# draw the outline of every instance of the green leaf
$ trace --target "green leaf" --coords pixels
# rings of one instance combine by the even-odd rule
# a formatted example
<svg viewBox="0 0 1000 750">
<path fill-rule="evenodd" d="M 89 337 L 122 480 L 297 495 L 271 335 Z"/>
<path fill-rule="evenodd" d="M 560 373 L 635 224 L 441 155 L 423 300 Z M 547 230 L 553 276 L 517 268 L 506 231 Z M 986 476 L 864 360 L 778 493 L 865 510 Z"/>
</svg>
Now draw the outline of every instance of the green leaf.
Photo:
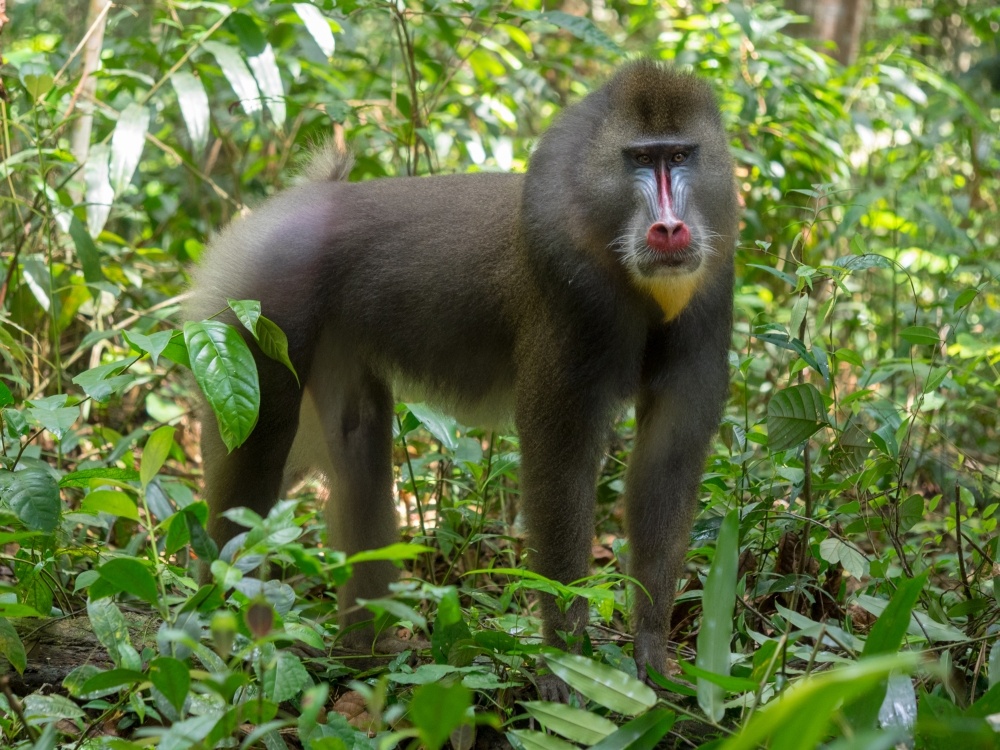
<svg viewBox="0 0 1000 750">
<path fill-rule="evenodd" d="M 940 344 L 940 337 L 938 331 L 929 327 L 919 326 L 912 326 L 904 329 L 899 333 L 903 340 L 916 345 L 921 345 L 936 346 Z"/>
<path fill-rule="evenodd" d="M 510 730 L 507 734 L 516 739 L 525 750 L 578 750 L 577 746 L 558 738 L 540 731 L 523 729 Z"/>
<path fill-rule="evenodd" d="M 250 299 L 242 300 L 227 298 L 227 304 L 234 313 L 241 324 L 257 338 L 257 325 L 261 315 L 261 305 L 259 301 Z"/>
<path fill-rule="evenodd" d="M 61 507 L 59 485 L 49 469 L 34 466 L 17 471 L 0 473 L 0 495 L 29 530 L 50 533 L 56 529 L 60 519 Z"/>
<path fill-rule="evenodd" d="M 191 673 L 187 665 L 183 662 L 170 656 L 162 656 L 149 662 L 149 676 L 155 686 L 179 713 L 183 707 L 191 686 Z"/>
<path fill-rule="evenodd" d="M 89 599 L 87 605 L 87 612 L 94 634 L 106 649 L 113 663 L 117 666 L 140 672 L 142 660 L 131 643 L 128 629 L 122 614 L 109 598 L 96 599 Z"/>
<path fill-rule="evenodd" d="M 25 697 L 24 702 L 24 714 L 28 723 L 33 726 L 38 726 L 62 720 L 76 721 L 84 717 L 83 711 L 73 702 L 64 696 L 60 695 L 42 695 L 38 693 L 34 693 Z M 37 748 L 44 747 L 46 745 L 33 745 Z M 55 745 L 47 745 L 51 747 Z"/>
<path fill-rule="evenodd" d="M 812 384 L 805 383 L 778 391 L 770 399 L 767 410 L 768 446 L 771 451 L 785 450 L 799 445 L 821 428 L 827 425 L 826 407 L 821 394 Z"/>
<path fill-rule="evenodd" d="M 59 482 L 59 487 L 90 487 L 96 482 L 100 484 L 100 480 L 108 480 L 113 483 L 132 484 L 139 482 L 139 473 L 133 470 L 115 467 L 99 467 L 71 472 L 62 477 Z"/>
<path fill-rule="evenodd" d="M 441 443 L 442 447 L 453 452 L 458 446 L 456 437 L 457 423 L 454 419 L 423 403 L 407 403 L 406 407 L 437 440 Z"/>
<path fill-rule="evenodd" d="M 977 296 L 979 292 L 977 288 L 967 288 L 960 293 L 956 298 L 953 304 L 953 310 L 957 312 L 959 310 L 969 305 Z"/>
<path fill-rule="evenodd" d="M 133 102 L 128 105 L 119 117 L 112 137 L 109 176 L 115 195 L 120 195 L 130 183 L 139 164 L 144 146 L 150 118 L 149 110 L 144 106 Z"/>
<path fill-rule="evenodd" d="M 803 750 L 816 747 L 829 730 L 830 723 L 842 704 L 862 696 L 895 671 L 909 673 L 919 665 L 918 654 L 903 653 L 866 659 L 852 665 L 798 680 L 777 699 L 757 711 L 739 733 L 721 744 L 718 750 L 755 750 L 770 739 L 769 750 Z"/>
<path fill-rule="evenodd" d="M 178 334 L 178 331 L 167 330 L 159 331 L 150 335 L 146 335 L 133 331 L 126 330 L 122 332 L 124 338 L 134 350 L 148 354 L 154 366 L 158 364 L 158 359 L 170 343 L 174 335 Z"/>
<path fill-rule="evenodd" d="M 266 106 L 275 124 L 279 128 L 283 127 L 286 119 L 286 108 L 284 91 L 274 51 L 270 44 L 266 44 L 261 52 L 248 58 L 249 65 L 254 75 Z"/>
<path fill-rule="evenodd" d="M 262 681 L 262 685 L 266 696 L 269 700 L 279 703 L 294 699 L 313 683 L 299 657 L 287 651 L 278 651 L 276 656 L 277 662 L 274 667 L 266 671 Z"/>
<path fill-rule="evenodd" d="M 582 41 L 595 47 L 607 50 L 611 52 L 621 52 L 621 47 L 602 31 L 587 17 L 574 15 L 561 11 L 513 11 L 512 14 L 530 21 L 537 21 L 551 24 L 570 33 Z"/>
<path fill-rule="evenodd" d="M 462 641 L 471 641 L 472 635 L 463 617 L 457 591 L 453 586 L 448 588 L 440 602 L 432 631 L 431 642 L 431 649 L 435 662 L 441 664 L 450 663 L 459 666 L 466 666 L 474 658 L 474 653 L 470 649 L 467 655 L 467 662 L 464 658 L 462 664 L 454 660 L 453 653 L 453 648 Z"/>
<path fill-rule="evenodd" d="M 730 672 L 730 648 L 733 631 L 733 615 L 735 606 L 739 551 L 739 512 L 735 510 L 728 512 L 721 525 L 714 557 L 708 574 L 702 599 L 704 612 L 697 638 L 697 653 L 696 666 L 706 671 L 725 676 Z M 725 692 L 722 687 L 700 677 L 697 682 L 699 706 L 712 721 L 718 723 L 723 718 Z"/>
<path fill-rule="evenodd" d="M 98 672 L 87 679 L 77 688 L 76 697 L 95 697 L 95 694 L 106 694 L 110 691 L 115 691 L 124 686 L 134 686 L 146 681 L 146 675 L 138 671 L 127 669 L 114 669 Z"/>
<path fill-rule="evenodd" d="M 114 191 L 111 185 L 109 174 L 109 158 L 110 148 L 105 144 L 97 143 L 92 145 L 84 167 L 84 172 L 87 227 L 91 237 L 97 237 L 101 232 L 110 213 L 111 205 L 114 199 Z"/>
<path fill-rule="evenodd" d="M 88 284 L 95 284 L 104 280 L 104 276 L 101 267 L 100 253 L 94 241 L 83 224 L 76 216 L 72 216 L 69 227 L 69 232 L 72 239 L 83 271 L 84 277 Z"/>
<path fill-rule="evenodd" d="M 162 467 L 173 445 L 173 437 L 176 430 L 173 426 L 164 425 L 153 432 L 147 441 L 142 453 L 140 468 L 140 477 L 141 485 L 145 489 L 149 483 L 156 475 Z"/>
<path fill-rule="evenodd" d="M 328 59 L 332 57 L 335 49 L 335 40 L 328 20 L 316 6 L 308 3 L 294 3 L 293 8 L 304 24 L 307 30 L 322 52 Z"/>
<path fill-rule="evenodd" d="M 657 747 L 659 742 L 672 727 L 676 719 L 674 712 L 664 708 L 654 708 L 654 709 L 630 721 L 598 743 L 592 746 L 592 750 L 652 750 Z"/>
<path fill-rule="evenodd" d="M 98 573 L 117 591 L 124 591 L 151 604 L 156 606 L 160 598 L 160 593 L 156 580 L 147 567 L 148 563 L 133 557 L 118 557 L 110 560 L 97 568 Z"/>
<path fill-rule="evenodd" d="M 863 656 L 868 657 L 879 654 L 895 653 L 901 647 L 910 622 L 910 616 L 916 603 L 928 580 L 928 571 L 914 578 L 902 580 L 886 607 L 872 628 L 866 641 Z"/>
<path fill-rule="evenodd" d="M 197 155 L 203 151 L 208 139 L 210 111 L 208 98 L 201 80 L 190 73 L 185 71 L 177 71 L 171 77 L 171 83 L 178 98 L 182 117 L 192 144 L 192 149 Z"/>
<path fill-rule="evenodd" d="M 434 550 L 426 546 L 399 542 L 379 549 L 362 551 L 347 558 L 345 562 L 349 564 L 364 562 L 384 560 L 391 561 L 402 561 L 415 559 Z"/>
<path fill-rule="evenodd" d="M 541 701 L 529 701 L 520 703 L 530 715 L 546 729 L 579 744 L 593 745 L 618 730 L 617 726 L 610 720 L 593 712 L 573 707 L 560 703 Z"/>
<path fill-rule="evenodd" d="M 254 78 L 237 50 L 230 46 L 220 42 L 210 40 L 203 42 L 203 48 L 214 56 L 224 75 L 232 87 L 245 113 L 251 115 L 261 110 L 262 106 L 259 91 Z"/>
<path fill-rule="evenodd" d="M 12 405 L 14 402 L 13 396 L 6 384 L 0 381 L 0 408 Z"/>
<path fill-rule="evenodd" d="M 23 674 L 26 667 L 26 652 L 22 642 L 16 630 L 10 621 L 5 617 L 0 617 L 0 654 L 7 659 L 19 674 Z"/>
<path fill-rule="evenodd" d="M 94 490 L 86 495 L 81 502 L 80 511 L 92 515 L 103 513 L 135 521 L 139 520 L 137 505 L 133 498 L 124 492 L 112 490 Z"/>
<path fill-rule="evenodd" d="M 859 580 L 868 575 L 870 566 L 867 559 L 855 546 L 851 545 L 836 537 L 829 537 L 820 543 L 820 554 L 823 559 L 833 564 L 840 563 L 849 575 Z"/>
<path fill-rule="evenodd" d="M 562 679 L 573 689 L 600 705 L 627 716 L 634 716 L 652 707 L 656 702 L 656 694 L 648 685 L 623 672 L 580 655 L 552 652 L 545 655 L 546 663 L 553 673 Z"/>
<path fill-rule="evenodd" d="M 447 742 L 451 732 L 466 721 L 466 712 L 471 706 L 471 692 L 459 683 L 448 685 L 440 683 L 430 683 L 416 688 L 409 706 L 408 717 L 418 729 L 423 746 L 432 750 L 438 750 Z"/>
<path fill-rule="evenodd" d="M 256 423 L 260 404 L 260 388 L 256 364 L 246 343 L 234 327 L 218 321 L 189 322 L 184 324 L 184 336 L 191 359 L 191 367 L 195 377 L 217 418 L 222 439 L 230 451 L 245 442 Z"/>
<path fill-rule="evenodd" d="M 301 385 L 298 374 L 290 360 L 288 352 L 288 342 L 285 334 L 276 323 L 262 315 L 257 322 L 255 337 L 261 349 L 268 357 L 285 365 L 295 377 L 297 384 Z"/>
</svg>

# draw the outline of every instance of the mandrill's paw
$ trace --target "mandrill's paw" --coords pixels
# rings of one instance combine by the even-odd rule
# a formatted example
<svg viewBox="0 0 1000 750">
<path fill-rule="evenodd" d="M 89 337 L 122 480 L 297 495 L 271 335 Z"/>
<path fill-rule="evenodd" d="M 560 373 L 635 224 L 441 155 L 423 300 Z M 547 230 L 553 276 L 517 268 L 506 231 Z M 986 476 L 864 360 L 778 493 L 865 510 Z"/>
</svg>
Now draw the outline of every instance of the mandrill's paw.
<svg viewBox="0 0 1000 750">
<path fill-rule="evenodd" d="M 570 696 L 570 689 L 566 682 L 553 673 L 541 675 L 536 678 L 536 684 L 540 699 L 546 701 L 568 704 Z"/>
<path fill-rule="evenodd" d="M 669 651 L 668 645 L 669 641 L 665 634 L 648 632 L 638 632 L 634 640 L 634 656 L 637 668 L 637 675 L 640 680 L 648 682 L 648 667 L 652 667 L 655 671 L 663 675 L 667 674 L 668 655 Z"/>
</svg>

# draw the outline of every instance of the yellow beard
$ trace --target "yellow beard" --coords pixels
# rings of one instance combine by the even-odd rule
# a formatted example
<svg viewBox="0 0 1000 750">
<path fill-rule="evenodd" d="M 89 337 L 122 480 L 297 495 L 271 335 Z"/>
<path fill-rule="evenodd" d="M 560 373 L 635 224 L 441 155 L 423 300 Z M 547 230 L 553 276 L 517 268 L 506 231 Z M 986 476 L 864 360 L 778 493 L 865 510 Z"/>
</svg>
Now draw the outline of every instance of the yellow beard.
<svg viewBox="0 0 1000 750">
<path fill-rule="evenodd" d="M 686 307 L 697 290 L 702 278 L 702 271 L 700 267 L 695 273 L 641 280 L 640 287 L 650 294 L 664 312 L 665 323 L 675 319 Z"/>
</svg>

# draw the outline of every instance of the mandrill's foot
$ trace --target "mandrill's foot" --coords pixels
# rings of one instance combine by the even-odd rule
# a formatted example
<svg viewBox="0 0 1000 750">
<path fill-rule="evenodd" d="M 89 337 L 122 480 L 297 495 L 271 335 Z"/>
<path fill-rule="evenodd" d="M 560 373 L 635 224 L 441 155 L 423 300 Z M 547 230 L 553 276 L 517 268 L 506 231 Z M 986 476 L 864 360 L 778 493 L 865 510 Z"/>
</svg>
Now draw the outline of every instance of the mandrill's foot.
<svg viewBox="0 0 1000 750">
<path fill-rule="evenodd" d="M 634 656 L 637 668 L 637 678 L 645 682 L 649 682 L 647 667 L 651 667 L 660 674 L 666 675 L 668 662 L 668 639 L 665 634 L 646 632 L 641 632 L 636 634 L 634 641 Z"/>
<path fill-rule="evenodd" d="M 566 682 L 553 673 L 536 677 L 536 684 L 540 699 L 546 701 L 568 704 L 570 696 L 570 689 Z"/>
</svg>

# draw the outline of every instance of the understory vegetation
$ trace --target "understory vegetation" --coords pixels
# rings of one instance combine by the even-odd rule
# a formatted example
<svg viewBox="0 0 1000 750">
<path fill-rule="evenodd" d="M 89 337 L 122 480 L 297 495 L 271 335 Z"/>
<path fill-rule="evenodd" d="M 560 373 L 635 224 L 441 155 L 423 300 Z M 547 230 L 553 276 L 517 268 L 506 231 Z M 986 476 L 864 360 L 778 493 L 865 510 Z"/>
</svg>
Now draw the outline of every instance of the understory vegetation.
<svg viewBox="0 0 1000 750">
<path fill-rule="evenodd" d="M 111 4 L 38 0 L 6 4 L 0 115 L 0 746 L 14 748 L 501 748 L 891 749 L 1000 747 L 1000 253 L 1000 8 L 988 0 L 915 3 L 877 0 L 859 59 L 845 66 L 790 33 L 797 18 L 774 3 L 563 3 L 346 0 L 297 3 L 166 1 Z M 392 597 L 367 605 L 414 648 L 378 661 L 338 652 L 335 590 L 359 560 L 325 546 L 321 485 L 307 481 L 265 519 L 245 510 L 232 516 L 249 529 L 242 559 L 267 560 L 269 573 L 223 563 L 206 533 L 190 359 L 178 316 L 190 271 L 215 230 L 292 182 L 309 145 L 333 138 L 355 153 L 354 181 L 409 174 L 525 169 L 533 142 L 564 106 L 598 85 L 622 59 L 640 54 L 681 65 L 713 83 L 731 136 L 744 212 L 737 270 L 731 401 L 708 462 L 673 623 L 676 670 L 639 683 L 626 621 L 629 596 L 620 499 L 635 416 L 622 414 L 600 479 L 591 578 L 564 587 L 529 573 L 518 524 L 517 435 L 479 431 L 419 403 L 398 404 L 394 449 L 402 542 L 377 553 L 407 570 Z M 592 625 L 575 655 L 542 650 L 535 596 L 539 591 L 589 600 Z M 549 669 L 574 688 L 570 705 L 539 701 L 533 681 Z M 236 392 L 227 418 L 251 425 L 253 392 Z M 210 565 L 219 585 L 200 585 L 197 566 Z M 251 324 L 266 313 L 245 302 L 239 310 Z"/>
</svg>

